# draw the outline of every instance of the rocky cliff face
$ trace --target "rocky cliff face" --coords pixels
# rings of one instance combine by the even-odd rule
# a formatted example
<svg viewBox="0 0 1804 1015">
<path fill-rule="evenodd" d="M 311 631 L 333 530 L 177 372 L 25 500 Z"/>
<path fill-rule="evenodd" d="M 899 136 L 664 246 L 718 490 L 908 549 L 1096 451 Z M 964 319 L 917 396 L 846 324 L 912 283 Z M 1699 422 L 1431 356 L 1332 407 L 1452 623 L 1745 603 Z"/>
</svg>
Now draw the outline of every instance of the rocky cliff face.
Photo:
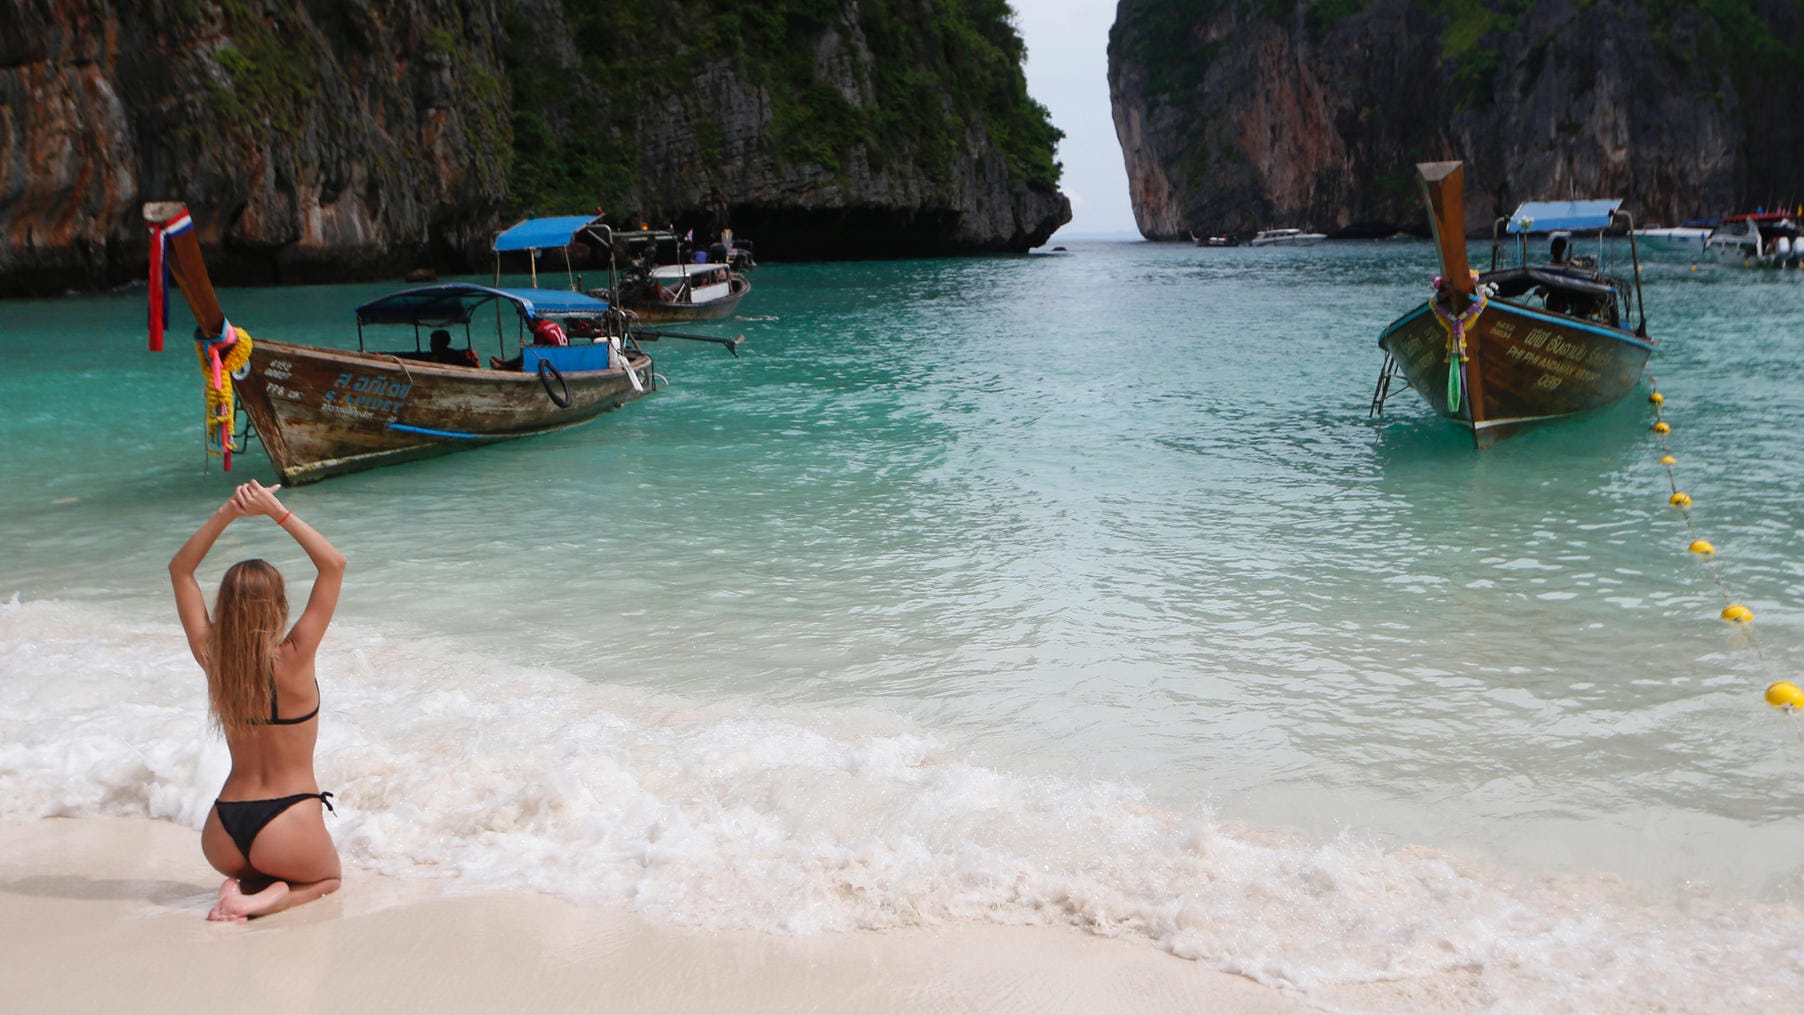
<svg viewBox="0 0 1804 1015">
<path fill-rule="evenodd" d="M 110 284 L 139 273 L 148 245 L 138 206 L 147 199 L 188 201 L 206 247 L 220 251 L 215 270 L 223 281 L 340 277 L 420 263 L 434 245 L 455 249 L 487 229 L 504 195 L 506 113 L 498 73 L 498 19 L 437 4 L 353 3 L 309 6 L 164 0 L 103 6 L 79 0 L 41 0 L 7 6 L 0 32 L 0 291 L 39 291 Z"/>
<path fill-rule="evenodd" d="M 172 198 L 189 202 L 216 277 L 223 282 L 321 280 L 390 274 L 427 263 L 448 270 L 486 269 L 489 237 L 517 212 L 580 214 L 599 204 L 663 222 L 702 215 L 708 187 L 725 195 L 739 233 L 758 237 L 761 257 L 1028 249 L 1069 219 L 1069 205 L 1048 180 L 1019 172 L 997 117 L 960 116 L 955 142 L 898 160 L 868 132 L 819 151 L 777 144 L 777 132 L 804 138 L 819 86 L 869 118 L 885 94 L 879 30 L 894 27 L 893 7 L 935 11 L 924 0 L 798 5 L 828 14 L 811 22 L 778 16 L 774 30 L 795 35 L 810 63 L 806 88 L 749 64 L 657 49 L 657 36 L 588 36 L 568 11 L 626 8 L 645 25 L 723 17 L 678 3 L 570 6 L 551 0 L 349 0 L 289 4 L 251 0 L 155 0 L 109 5 L 83 0 L 13 0 L 0 7 L 0 294 L 109 286 L 141 275 L 148 251 L 140 203 Z M 609 62 L 594 55 L 611 46 L 625 46 L 632 58 Z M 994 0 L 962 0 L 983 24 Z M 914 95 L 928 107 L 956 105 L 948 95 Z M 1047 125 L 1045 165 L 1057 134 Z M 729 40 L 732 22 L 712 36 Z"/>
<path fill-rule="evenodd" d="M 1562 0 L 1324 0 L 1309 2 L 1120 0 L 1108 50 L 1111 97 L 1139 228 L 1150 239 L 1171 239 L 1298 225 L 1349 237 L 1425 230 L 1413 169 L 1415 162 L 1459 158 L 1466 161 L 1468 230 L 1480 234 L 1522 200 L 1596 196 L 1624 197 L 1640 222 L 1665 221 L 1804 200 L 1794 169 L 1804 151 L 1797 100 L 1804 97 L 1804 26 L 1796 3 L 1698 5 Z"/>
<path fill-rule="evenodd" d="M 573 168 L 551 179 L 522 166 L 515 200 L 542 212 L 554 207 L 584 210 L 599 202 L 621 221 L 708 229 L 708 194 L 721 195 L 737 234 L 756 238 L 758 255 L 777 258 L 861 257 L 1025 250 L 1041 243 L 1071 217 L 1050 156 L 1059 135 L 1024 91 L 1021 42 L 1009 24 L 1005 0 L 830 0 L 818 3 L 772 0 L 743 12 L 689 4 L 679 17 L 626 5 L 597 5 L 569 0 L 528 0 L 510 35 L 549 44 L 516 45 L 510 66 L 521 134 L 533 137 L 517 156 Z"/>
</svg>

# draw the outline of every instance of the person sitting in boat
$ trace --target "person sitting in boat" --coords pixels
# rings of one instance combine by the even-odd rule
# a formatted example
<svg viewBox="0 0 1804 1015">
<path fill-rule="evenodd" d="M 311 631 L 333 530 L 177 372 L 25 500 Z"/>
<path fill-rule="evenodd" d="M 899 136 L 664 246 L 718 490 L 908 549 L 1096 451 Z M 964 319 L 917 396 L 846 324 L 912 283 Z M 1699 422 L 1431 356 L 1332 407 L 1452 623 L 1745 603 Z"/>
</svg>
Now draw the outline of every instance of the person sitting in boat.
<svg viewBox="0 0 1804 1015">
<path fill-rule="evenodd" d="M 455 350 L 451 347 L 452 337 L 447 330 L 441 329 L 432 332 L 430 336 L 430 345 L 429 360 L 436 363 L 463 366 L 478 366 L 479 361 L 474 351 L 469 349 Z"/>
<path fill-rule="evenodd" d="M 533 323 L 530 328 L 535 346 L 569 346 L 568 338 L 563 328 L 556 322 L 547 318 L 540 318 Z M 491 357 L 490 364 L 493 369 L 502 370 L 520 370 L 524 356 L 517 356 L 503 361 L 498 357 Z"/>
<path fill-rule="evenodd" d="M 1552 235 L 1550 247 L 1550 263 L 1557 265 L 1562 265 L 1566 263 L 1569 241 L 1569 235 L 1563 232 L 1557 232 Z"/>
<path fill-rule="evenodd" d="M 569 346 L 569 341 L 566 332 L 557 322 L 548 318 L 540 318 L 532 324 L 533 344 L 540 346 Z"/>
</svg>

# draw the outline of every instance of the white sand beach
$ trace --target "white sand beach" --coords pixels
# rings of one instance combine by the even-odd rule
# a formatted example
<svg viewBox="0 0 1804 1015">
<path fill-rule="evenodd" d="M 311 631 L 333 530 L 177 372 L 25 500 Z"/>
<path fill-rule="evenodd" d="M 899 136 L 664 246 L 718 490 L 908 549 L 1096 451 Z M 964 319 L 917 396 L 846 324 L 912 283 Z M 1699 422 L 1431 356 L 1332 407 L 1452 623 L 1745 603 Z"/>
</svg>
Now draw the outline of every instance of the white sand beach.
<svg viewBox="0 0 1804 1015">
<path fill-rule="evenodd" d="M 345 890 L 324 900 L 239 927 L 202 919 L 218 884 L 189 829 L 162 821 L 114 818 L 0 821 L 0 995 L 14 1013 L 87 1011 L 682 1012 L 1291 1012 L 1309 1009 L 1281 992 L 1165 954 L 1143 940 L 1112 940 L 1065 928 L 978 925 L 791 937 L 752 932 L 716 933 L 655 926 L 620 910 L 521 892 L 483 893 L 349 872 Z"/>
</svg>

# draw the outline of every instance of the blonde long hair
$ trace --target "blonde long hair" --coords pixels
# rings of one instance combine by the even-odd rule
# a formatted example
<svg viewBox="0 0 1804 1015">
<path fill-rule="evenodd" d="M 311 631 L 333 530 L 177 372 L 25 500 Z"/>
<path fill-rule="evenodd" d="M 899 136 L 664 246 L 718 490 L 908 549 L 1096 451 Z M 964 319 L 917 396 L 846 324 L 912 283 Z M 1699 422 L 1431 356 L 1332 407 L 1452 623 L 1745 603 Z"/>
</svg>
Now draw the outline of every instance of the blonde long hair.
<svg viewBox="0 0 1804 1015">
<path fill-rule="evenodd" d="M 285 634 L 288 608 L 282 574 L 263 559 L 248 559 L 232 565 L 223 576 L 216 599 L 206 669 L 212 718 L 226 734 L 235 734 L 268 720 L 271 714 L 276 651 Z"/>
</svg>

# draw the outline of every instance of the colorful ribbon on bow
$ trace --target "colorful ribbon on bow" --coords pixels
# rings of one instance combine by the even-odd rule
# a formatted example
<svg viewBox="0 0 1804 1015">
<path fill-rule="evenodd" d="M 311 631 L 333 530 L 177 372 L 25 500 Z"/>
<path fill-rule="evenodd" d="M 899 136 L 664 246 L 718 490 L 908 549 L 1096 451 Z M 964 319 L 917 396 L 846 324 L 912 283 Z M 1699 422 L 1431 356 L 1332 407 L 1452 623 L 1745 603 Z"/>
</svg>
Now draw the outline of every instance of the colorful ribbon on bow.
<svg viewBox="0 0 1804 1015">
<path fill-rule="evenodd" d="M 1448 412 L 1458 412 L 1461 400 L 1462 380 L 1461 366 L 1469 360 L 1466 333 L 1486 308 L 1492 286 L 1475 285 L 1468 306 L 1456 317 L 1442 308 L 1439 297 L 1444 281 L 1437 275 L 1433 281 L 1436 293 L 1429 298 L 1429 305 L 1437 320 L 1447 333 L 1447 353 L 1448 367 L 1447 398 Z M 1479 276 L 1478 271 L 1469 271 L 1475 284 Z"/>
<path fill-rule="evenodd" d="M 164 222 L 150 224 L 149 307 L 149 351 L 162 351 L 164 335 L 168 325 L 168 291 L 169 275 L 167 262 L 169 237 L 193 229 L 192 217 L 186 211 Z"/>
<path fill-rule="evenodd" d="M 212 337 L 196 335 L 196 349 L 207 385 L 206 398 L 206 445 L 208 454 L 221 457 L 223 469 L 229 472 L 231 467 L 235 410 L 232 375 L 243 369 L 249 360 L 253 343 L 250 333 L 223 320 L 220 335 Z"/>
</svg>

